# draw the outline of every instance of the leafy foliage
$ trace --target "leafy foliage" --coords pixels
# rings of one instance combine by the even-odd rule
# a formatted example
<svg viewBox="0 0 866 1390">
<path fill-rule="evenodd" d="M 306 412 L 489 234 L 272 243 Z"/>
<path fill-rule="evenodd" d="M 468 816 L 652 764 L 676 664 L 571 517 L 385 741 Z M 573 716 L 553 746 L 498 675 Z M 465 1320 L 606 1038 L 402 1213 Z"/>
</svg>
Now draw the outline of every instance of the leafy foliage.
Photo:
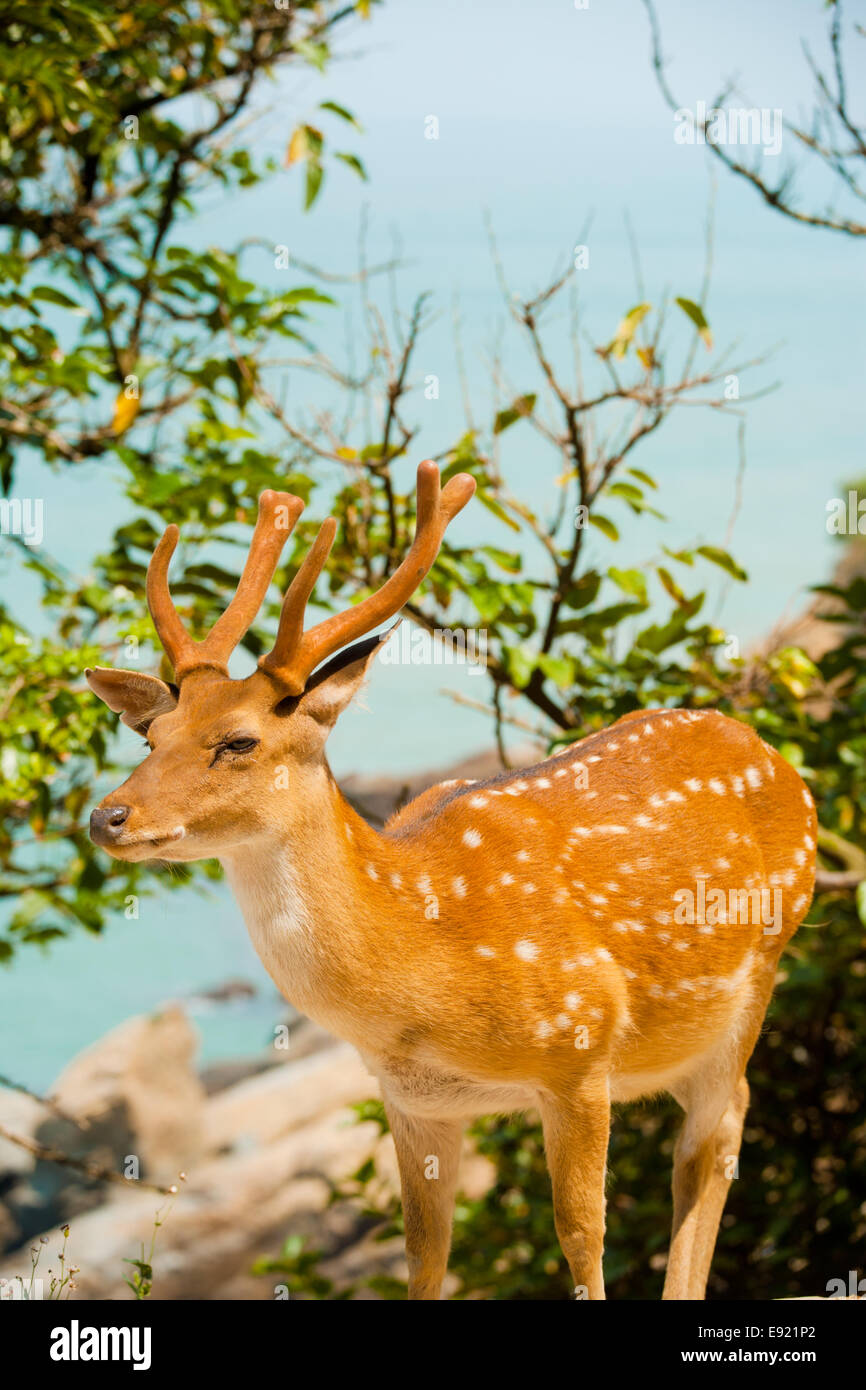
<svg viewBox="0 0 866 1390">
<path fill-rule="evenodd" d="M 197 197 L 211 188 L 245 189 L 274 171 L 274 161 L 257 161 L 232 138 L 256 84 L 283 63 L 327 65 L 332 31 L 353 14 L 353 6 L 306 3 L 264 6 L 247 0 L 133 5 L 81 0 L 73 5 L 6 5 L 0 60 L 0 399 L 0 485 L 7 496 L 19 495 L 35 457 L 55 469 L 97 465 L 122 482 L 136 513 L 83 580 L 69 574 L 51 554 L 3 531 L 4 564 L 11 568 L 13 555 L 38 576 L 53 635 L 35 643 L 7 611 L 0 626 L 0 729 L 4 750 L 0 844 L 0 896 L 16 900 L 0 941 L 0 960 L 9 960 L 16 942 L 46 943 L 75 923 L 95 931 L 152 877 L 153 870 L 110 862 L 90 845 L 81 817 L 113 763 L 114 718 L 84 693 L 83 668 L 113 654 L 129 665 L 148 657 L 152 629 L 141 602 L 144 568 L 166 506 L 191 536 L 223 540 L 222 554 L 190 567 L 178 589 L 194 623 L 212 620 L 238 571 L 230 559 L 238 523 L 254 517 L 258 493 L 267 486 L 289 486 L 306 497 L 310 486 L 280 451 L 261 446 L 253 408 L 263 350 L 281 342 L 308 346 L 312 312 L 326 312 L 334 300 L 313 283 L 267 290 L 245 268 L 254 247 L 193 249 L 176 238 Z M 328 117 L 344 124 L 350 113 L 330 102 Z"/>
</svg>

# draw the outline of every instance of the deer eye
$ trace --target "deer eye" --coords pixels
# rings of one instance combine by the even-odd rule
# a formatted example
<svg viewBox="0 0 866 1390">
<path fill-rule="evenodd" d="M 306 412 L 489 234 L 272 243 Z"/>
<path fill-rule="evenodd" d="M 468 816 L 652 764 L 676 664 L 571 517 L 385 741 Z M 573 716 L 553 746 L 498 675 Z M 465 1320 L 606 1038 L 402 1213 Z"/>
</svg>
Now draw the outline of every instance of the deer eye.
<svg viewBox="0 0 866 1390">
<path fill-rule="evenodd" d="M 259 740 L 252 737 L 238 737 L 238 738 L 226 741 L 222 746 L 224 750 L 235 753 L 243 753 L 251 751 L 258 744 Z"/>
</svg>

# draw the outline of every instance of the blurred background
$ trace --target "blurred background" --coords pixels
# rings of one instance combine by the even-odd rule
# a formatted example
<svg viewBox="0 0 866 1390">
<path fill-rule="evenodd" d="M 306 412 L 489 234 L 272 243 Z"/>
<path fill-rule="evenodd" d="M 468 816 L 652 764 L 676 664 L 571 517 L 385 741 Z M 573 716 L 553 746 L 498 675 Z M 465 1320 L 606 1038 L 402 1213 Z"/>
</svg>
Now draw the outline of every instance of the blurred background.
<svg viewBox="0 0 866 1390">
<path fill-rule="evenodd" d="M 126 1295 L 122 1261 L 149 1239 L 156 1193 L 134 1195 L 80 1170 L 83 1162 L 116 1172 L 137 1155 L 140 1180 L 166 1186 L 182 1167 L 219 1195 L 194 1218 L 177 1197 L 154 1260 L 153 1297 L 272 1297 L 276 1282 L 305 1297 L 400 1297 L 399 1215 L 385 1125 L 362 1067 L 276 996 L 215 864 L 176 868 L 110 862 L 85 835 L 90 807 L 142 755 L 141 742 L 88 693 L 84 666 L 161 667 L 142 593 L 148 555 L 167 521 L 183 528 L 172 588 L 190 626 L 204 632 L 232 591 L 261 489 L 287 486 L 308 503 L 265 610 L 232 671 L 252 670 L 303 548 L 329 510 L 341 525 L 319 608 L 346 606 L 394 568 L 412 536 L 415 468 L 424 456 L 476 476 L 479 500 L 463 513 L 409 618 L 416 628 L 484 633 L 486 670 L 436 660 L 437 641 L 376 672 L 328 745 L 335 775 L 371 824 L 443 774 L 479 776 L 533 759 L 642 705 L 715 706 L 749 721 L 799 767 L 818 801 L 822 891 L 790 952 L 751 1071 L 753 1105 L 711 1280 L 710 1297 L 825 1295 L 829 1281 L 862 1270 L 864 1231 L 864 755 L 862 457 L 864 69 L 861 7 L 806 0 L 706 9 L 673 0 L 536 3 L 115 4 L 84 0 L 74 8 L 5 6 L 0 125 L 0 533 L 0 1075 L 0 1273 L 16 1274 L 33 1238 L 72 1218 L 80 1297 Z M 538 1132 L 523 1121 L 485 1121 L 470 1141 L 451 1269 L 456 1297 L 566 1298 Z M 664 1273 L 675 1106 L 624 1110 L 612 1142 L 607 1273 L 610 1297 L 657 1298 Z M 703 111 L 756 111 L 736 138 L 707 143 Z M 226 1211 L 247 1241 L 225 1241 Z"/>
</svg>

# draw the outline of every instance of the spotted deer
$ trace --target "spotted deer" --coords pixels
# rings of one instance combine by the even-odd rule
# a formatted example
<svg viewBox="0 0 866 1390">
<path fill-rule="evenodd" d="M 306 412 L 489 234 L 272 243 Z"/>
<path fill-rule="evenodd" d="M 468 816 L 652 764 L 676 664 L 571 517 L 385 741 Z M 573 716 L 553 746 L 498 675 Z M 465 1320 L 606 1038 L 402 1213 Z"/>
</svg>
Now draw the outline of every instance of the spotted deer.
<svg viewBox="0 0 866 1390">
<path fill-rule="evenodd" d="M 255 617 L 303 504 L 293 495 L 266 491 L 238 591 L 205 640 L 193 642 L 173 605 L 166 576 L 179 531 L 169 525 L 152 558 L 146 579 L 149 610 L 175 675 L 174 685 L 140 672 L 97 668 L 86 673 L 91 689 L 148 742 L 149 756 L 92 812 L 91 838 L 119 860 L 221 861 L 257 950 L 278 988 L 297 1008 L 357 1047 L 381 1088 L 400 1169 L 411 1299 L 439 1299 L 446 1269 L 463 1128 L 480 1114 L 538 1108 L 543 1124 L 557 1232 L 578 1296 L 601 1299 L 605 1179 L 611 1103 L 669 1091 L 686 1113 L 674 1156 L 672 1235 L 663 1294 L 668 1299 L 703 1298 L 722 1208 L 736 1164 L 749 1093 L 744 1072 L 764 1019 L 781 951 L 810 907 L 814 874 L 816 818 L 812 799 L 794 769 L 744 724 L 711 710 L 638 710 L 531 767 L 481 780 L 434 785 L 374 831 L 343 798 L 325 759 L 327 734 L 361 685 L 385 636 L 363 636 L 401 611 L 431 567 L 447 526 L 475 491 L 472 478 L 461 473 L 441 489 L 438 468 L 428 460 L 419 467 L 416 536 L 407 556 L 379 591 L 304 632 L 305 607 L 332 546 L 336 524 L 326 520 L 285 595 L 275 645 L 245 680 L 228 677 L 228 658 Z"/>
</svg>

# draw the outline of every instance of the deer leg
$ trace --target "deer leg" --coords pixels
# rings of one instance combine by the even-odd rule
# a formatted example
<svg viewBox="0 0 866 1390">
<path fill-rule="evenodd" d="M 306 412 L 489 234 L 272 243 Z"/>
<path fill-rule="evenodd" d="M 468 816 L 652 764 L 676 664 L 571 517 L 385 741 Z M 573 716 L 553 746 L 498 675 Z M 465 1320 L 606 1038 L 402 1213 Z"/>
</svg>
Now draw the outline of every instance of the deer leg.
<svg viewBox="0 0 866 1390">
<path fill-rule="evenodd" d="M 740 1038 L 726 1058 L 717 1056 L 671 1090 L 687 1114 L 675 1147 L 673 1185 L 674 1206 L 673 1229 L 663 1294 L 665 1300 L 703 1299 L 720 1221 L 730 1182 L 736 1169 L 749 1094 L 744 1072 L 761 1030 L 771 994 L 779 952 L 762 957 L 755 983 L 755 994 L 743 1018 Z"/>
<path fill-rule="evenodd" d="M 602 1264 L 605 1218 L 605 1174 L 610 1124 L 610 1101 L 606 1084 L 583 1088 L 569 1097 L 544 1098 L 540 1101 L 547 1161 L 552 1183 L 555 1226 L 560 1245 L 568 1262 L 577 1297 L 602 1301 L 605 1297 Z"/>
<path fill-rule="evenodd" d="M 700 1300 L 705 1298 L 707 1282 L 721 1218 L 732 1179 L 737 1175 L 737 1167 L 745 1116 L 749 1101 L 749 1086 L 744 1075 L 739 1081 L 715 1133 L 713 1162 L 709 1179 L 700 1204 L 693 1245 L 689 1281 L 689 1299 Z"/>
<path fill-rule="evenodd" d="M 409 1279 L 409 1300 L 439 1300 L 447 1266 L 463 1127 L 454 1121 L 422 1119 L 408 1115 L 386 1101 L 385 1108 L 396 1151 L 400 1175 Z"/>
<path fill-rule="evenodd" d="M 673 1231 L 663 1295 L 664 1300 L 703 1300 L 721 1217 L 731 1180 L 735 1175 L 749 1093 L 746 1077 L 740 1076 L 733 1086 L 727 1085 L 720 1101 L 697 1083 L 678 1092 L 676 1098 L 686 1107 L 686 1117 L 675 1147 L 673 1185 L 674 1207 Z"/>
</svg>

